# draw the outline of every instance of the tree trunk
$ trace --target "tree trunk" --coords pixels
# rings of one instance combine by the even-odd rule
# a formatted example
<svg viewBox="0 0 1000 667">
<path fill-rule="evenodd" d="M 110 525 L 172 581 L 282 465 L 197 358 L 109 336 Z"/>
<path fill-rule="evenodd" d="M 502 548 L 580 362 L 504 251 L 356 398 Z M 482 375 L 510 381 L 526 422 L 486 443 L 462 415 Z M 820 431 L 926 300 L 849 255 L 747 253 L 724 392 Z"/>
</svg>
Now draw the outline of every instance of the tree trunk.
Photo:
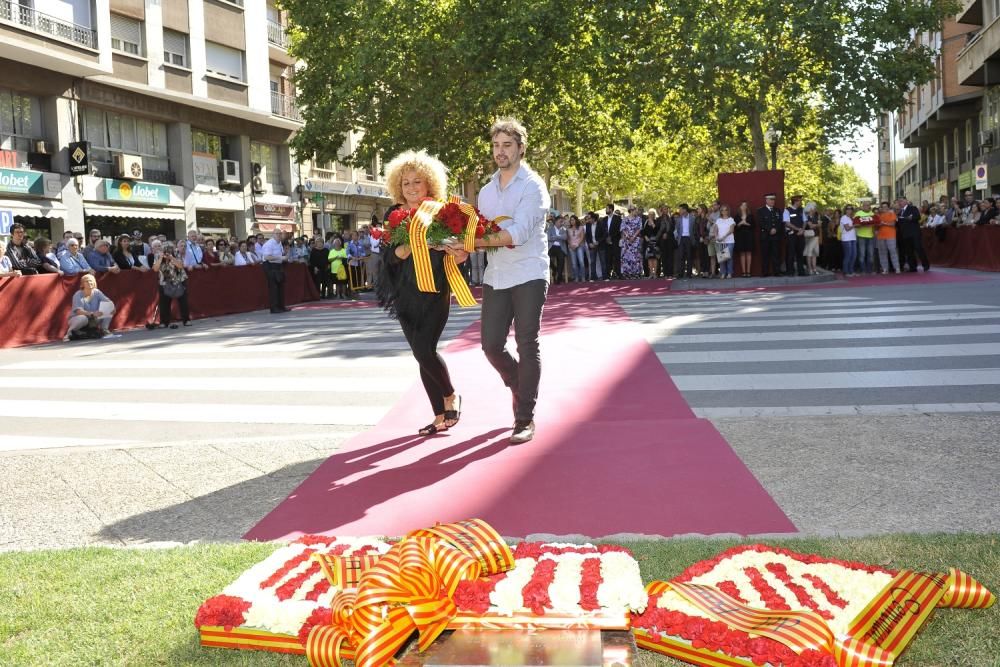
<svg viewBox="0 0 1000 667">
<path fill-rule="evenodd" d="M 751 105 L 748 114 L 749 125 L 752 139 L 752 148 L 754 159 L 754 170 L 768 170 L 767 146 L 765 144 L 764 132 L 761 121 L 761 117 L 759 109 Z"/>
</svg>

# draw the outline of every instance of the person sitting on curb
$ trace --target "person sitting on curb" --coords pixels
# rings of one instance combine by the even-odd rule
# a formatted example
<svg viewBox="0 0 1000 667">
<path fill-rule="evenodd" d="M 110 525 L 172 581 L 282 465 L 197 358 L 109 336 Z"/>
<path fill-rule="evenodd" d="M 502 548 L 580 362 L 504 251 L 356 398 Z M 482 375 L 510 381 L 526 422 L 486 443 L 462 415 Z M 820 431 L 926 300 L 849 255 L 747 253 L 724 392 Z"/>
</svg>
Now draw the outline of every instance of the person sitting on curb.
<svg viewBox="0 0 1000 667">
<path fill-rule="evenodd" d="M 96 280 L 93 275 L 88 274 L 81 277 L 81 288 L 73 296 L 72 307 L 68 321 L 68 328 L 63 341 L 69 341 L 75 338 L 80 338 L 114 336 L 110 330 L 110 323 L 115 310 L 113 302 L 97 288 Z"/>
</svg>

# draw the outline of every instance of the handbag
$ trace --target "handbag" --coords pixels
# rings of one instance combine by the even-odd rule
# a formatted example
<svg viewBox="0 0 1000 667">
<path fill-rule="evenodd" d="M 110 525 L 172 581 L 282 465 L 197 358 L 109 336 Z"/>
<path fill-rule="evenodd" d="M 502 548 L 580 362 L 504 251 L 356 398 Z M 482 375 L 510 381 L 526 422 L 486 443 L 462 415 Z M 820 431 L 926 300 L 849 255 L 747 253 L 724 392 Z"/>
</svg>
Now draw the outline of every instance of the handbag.
<svg viewBox="0 0 1000 667">
<path fill-rule="evenodd" d="M 164 282 L 162 286 L 163 293 L 170 298 L 178 298 L 184 295 L 187 287 L 182 283 Z"/>
<path fill-rule="evenodd" d="M 731 259 L 731 253 L 727 244 L 717 244 L 717 257 L 719 261 L 727 261 Z"/>
<path fill-rule="evenodd" d="M 807 230 L 804 230 L 803 236 L 807 238 L 815 237 L 816 233 L 815 234 L 815 230 L 809 229 L 805 229 Z"/>
</svg>

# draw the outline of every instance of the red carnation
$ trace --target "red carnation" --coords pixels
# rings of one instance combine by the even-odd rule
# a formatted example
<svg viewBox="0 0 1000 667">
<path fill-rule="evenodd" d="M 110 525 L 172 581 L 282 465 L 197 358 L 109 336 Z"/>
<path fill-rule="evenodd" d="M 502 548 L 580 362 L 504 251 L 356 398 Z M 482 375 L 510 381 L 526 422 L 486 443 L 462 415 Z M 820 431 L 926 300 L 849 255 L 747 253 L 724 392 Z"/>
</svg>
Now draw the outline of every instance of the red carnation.
<svg viewBox="0 0 1000 667">
<path fill-rule="evenodd" d="M 389 214 L 388 220 L 389 228 L 394 229 L 398 227 L 409 215 L 409 212 L 403 209 L 396 209 Z"/>
<path fill-rule="evenodd" d="M 233 627 L 241 626 L 245 620 L 245 615 L 251 606 L 251 603 L 239 597 L 224 595 L 219 595 L 208 599 L 198 609 L 194 623 L 197 628 L 205 626 L 219 626 L 224 627 L 226 631 L 231 631 Z"/>
<path fill-rule="evenodd" d="M 313 611 L 301 627 L 298 636 L 301 643 L 305 646 L 312 628 L 316 626 L 332 625 L 332 612 L 330 608 L 321 606 L 313 610 Z"/>
</svg>

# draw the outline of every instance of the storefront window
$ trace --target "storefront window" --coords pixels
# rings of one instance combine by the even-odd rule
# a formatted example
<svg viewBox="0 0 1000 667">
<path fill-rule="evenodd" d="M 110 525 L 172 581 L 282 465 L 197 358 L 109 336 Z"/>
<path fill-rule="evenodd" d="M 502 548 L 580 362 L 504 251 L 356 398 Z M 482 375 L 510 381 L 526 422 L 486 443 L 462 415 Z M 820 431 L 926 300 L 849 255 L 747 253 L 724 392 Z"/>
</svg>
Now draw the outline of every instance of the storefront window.
<svg viewBox="0 0 1000 667">
<path fill-rule="evenodd" d="M 235 219 L 233 212 L 197 210 L 196 213 L 196 224 L 199 231 L 207 236 L 214 237 L 228 237 L 236 234 Z"/>
<path fill-rule="evenodd" d="M 0 149 L 17 151 L 25 154 L 17 156 L 23 161 L 27 161 L 27 153 L 33 150 L 32 142 L 42 137 L 41 116 L 38 98 L 24 95 L 0 87 Z"/>
<path fill-rule="evenodd" d="M 165 220 L 111 216 L 93 216 L 87 215 L 84 232 L 85 238 L 89 238 L 89 234 L 92 229 L 100 229 L 103 238 L 113 241 L 123 234 L 130 235 L 134 229 L 140 229 L 144 242 L 152 235 L 165 235 L 170 239 L 174 239 L 175 233 L 175 222 L 171 220 Z"/>
<path fill-rule="evenodd" d="M 84 139 L 91 142 L 91 161 L 98 166 L 98 175 L 112 178 L 114 155 L 121 153 L 133 154 L 141 157 L 143 162 L 144 180 L 172 183 L 172 176 L 169 171 L 169 164 L 165 124 L 146 119 L 93 108 L 85 108 L 82 113 L 84 124 Z"/>
</svg>

